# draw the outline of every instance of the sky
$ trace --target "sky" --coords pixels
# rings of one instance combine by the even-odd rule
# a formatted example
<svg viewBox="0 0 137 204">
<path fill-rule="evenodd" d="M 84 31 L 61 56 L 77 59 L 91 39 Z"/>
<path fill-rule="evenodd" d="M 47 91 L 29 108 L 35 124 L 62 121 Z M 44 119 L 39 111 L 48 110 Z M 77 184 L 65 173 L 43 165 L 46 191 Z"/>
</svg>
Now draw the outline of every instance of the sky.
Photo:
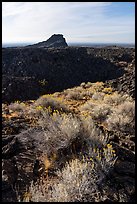
<svg viewBox="0 0 137 204">
<path fill-rule="evenodd" d="M 84 43 L 135 43 L 135 2 L 2 2 L 2 43 L 8 43 L 39 42 L 47 40 L 51 35 L 56 34 L 63 34 L 68 44 L 69 43 L 79 42 Z"/>
</svg>

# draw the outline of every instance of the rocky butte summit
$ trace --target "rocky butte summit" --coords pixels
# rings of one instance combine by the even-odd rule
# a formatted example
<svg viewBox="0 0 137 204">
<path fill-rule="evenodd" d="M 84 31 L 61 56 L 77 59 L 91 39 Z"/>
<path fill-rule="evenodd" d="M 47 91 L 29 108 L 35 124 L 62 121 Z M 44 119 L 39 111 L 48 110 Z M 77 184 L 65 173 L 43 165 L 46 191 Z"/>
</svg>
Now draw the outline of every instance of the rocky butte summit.
<svg viewBox="0 0 137 204">
<path fill-rule="evenodd" d="M 32 48 L 53 48 L 62 47 L 66 47 L 68 46 L 65 39 L 62 34 L 55 34 L 51 36 L 48 40 L 41 42 L 40 42 L 36 44 L 27 46 L 27 47 Z"/>
</svg>

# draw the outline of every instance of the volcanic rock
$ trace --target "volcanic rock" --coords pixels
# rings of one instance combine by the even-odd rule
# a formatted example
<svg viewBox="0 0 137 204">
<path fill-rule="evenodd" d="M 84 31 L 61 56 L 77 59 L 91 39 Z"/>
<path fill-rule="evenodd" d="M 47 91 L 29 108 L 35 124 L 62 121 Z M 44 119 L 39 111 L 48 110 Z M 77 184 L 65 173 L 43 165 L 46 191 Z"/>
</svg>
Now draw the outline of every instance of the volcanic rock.
<svg viewBox="0 0 137 204">
<path fill-rule="evenodd" d="M 123 75 L 124 71 L 123 67 L 117 66 L 111 60 L 113 56 L 106 56 L 110 51 L 96 50 L 97 49 L 90 50 L 90 54 L 87 53 L 87 48 L 81 48 L 65 47 L 67 48 L 46 49 L 42 48 L 36 49 L 38 48 L 7 48 L 2 50 L 2 72 L 3 76 L 2 81 L 2 100 L 5 102 L 9 102 L 17 100 L 29 100 L 38 98 L 39 96 L 47 93 L 51 93 L 59 91 L 63 91 L 65 89 L 73 87 L 78 86 L 83 82 L 92 82 L 103 81 L 117 78 Z M 123 50 L 119 51 L 117 49 L 115 54 L 130 51 Z"/>
</svg>

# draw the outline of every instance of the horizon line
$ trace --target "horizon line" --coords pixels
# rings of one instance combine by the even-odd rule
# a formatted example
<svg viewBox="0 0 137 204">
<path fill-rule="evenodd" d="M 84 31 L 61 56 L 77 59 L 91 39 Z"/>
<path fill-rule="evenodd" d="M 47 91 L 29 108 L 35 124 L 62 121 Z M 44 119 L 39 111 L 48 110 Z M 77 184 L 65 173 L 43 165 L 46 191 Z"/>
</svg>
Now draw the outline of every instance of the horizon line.
<svg viewBox="0 0 137 204">
<path fill-rule="evenodd" d="M 67 42 L 67 44 L 135 44 L 135 42 L 79 42 L 75 41 L 77 42 Z M 20 41 L 15 41 L 17 42 L 2 42 L 2 46 L 4 44 L 26 44 L 30 43 L 31 44 L 36 43 L 40 43 L 38 42 L 24 41 L 18 42 Z M 45 41 L 41 41 L 39 42 L 43 42 Z"/>
</svg>

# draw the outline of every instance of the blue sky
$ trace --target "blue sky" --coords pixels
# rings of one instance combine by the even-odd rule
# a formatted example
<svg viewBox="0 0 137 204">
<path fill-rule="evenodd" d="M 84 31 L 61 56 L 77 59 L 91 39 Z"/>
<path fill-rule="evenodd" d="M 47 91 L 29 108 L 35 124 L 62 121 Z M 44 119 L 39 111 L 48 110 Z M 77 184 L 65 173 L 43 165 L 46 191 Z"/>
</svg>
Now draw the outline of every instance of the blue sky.
<svg viewBox="0 0 137 204">
<path fill-rule="evenodd" d="M 95 43 L 135 43 L 135 2 L 2 2 L 2 43 L 27 42 L 38 42 L 46 40 L 53 34 L 63 34 L 66 39 L 68 43 L 74 42 Z"/>
</svg>

